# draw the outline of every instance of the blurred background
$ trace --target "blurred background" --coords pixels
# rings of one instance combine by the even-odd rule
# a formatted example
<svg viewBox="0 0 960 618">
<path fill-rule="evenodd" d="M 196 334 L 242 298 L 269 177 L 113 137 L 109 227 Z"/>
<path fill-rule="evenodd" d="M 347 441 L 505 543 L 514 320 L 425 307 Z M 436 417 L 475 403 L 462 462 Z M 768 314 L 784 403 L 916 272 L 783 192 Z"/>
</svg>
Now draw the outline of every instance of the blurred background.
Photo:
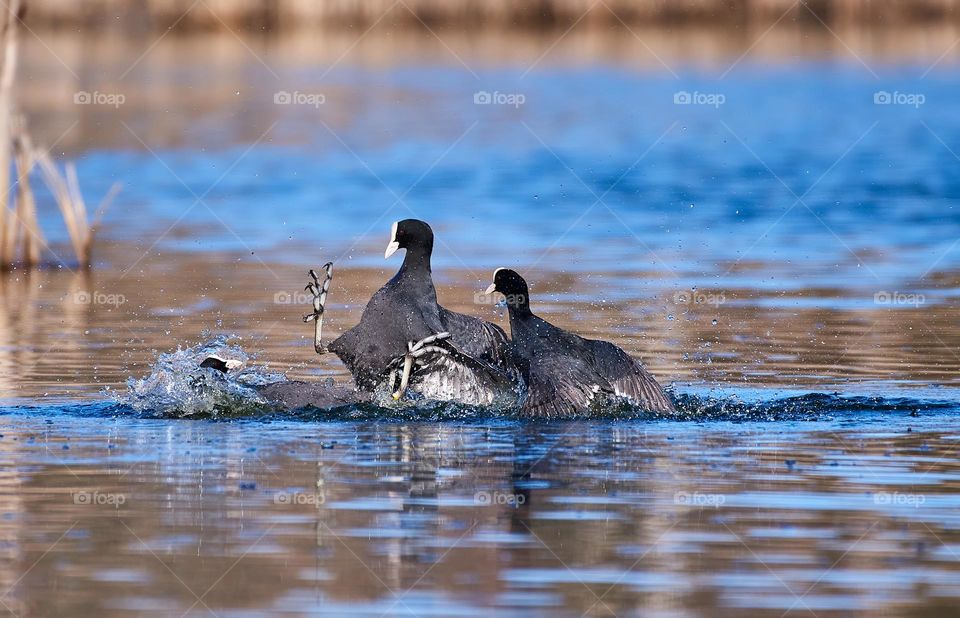
<svg viewBox="0 0 960 618">
<path fill-rule="evenodd" d="M 304 288 L 307 269 L 335 260 L 329 336 L 355 323 L 366 300 L 400 265 L 381 258 L 392 221 L 413 216 L 429 221 L 439 236 L 433 264 L 442 304 L 505 324 L 501 311 L 479 295 L 495 267 L 512 266 L 527 275 L 539 313 L 582 334 L 613 339 L 644 360 L 661 380 L 695 387 L 865 391 L 936 388 L 957 383 L 958 196 L 960 10 L 954 1 L 730 1 L 564 0 L 525 2 L 183 0 L 150 2 L 26 0 L 17 25 L 19 53 L 11 97 L 36 146 L 62 167 L 71 161 L 90 214 L 117 182 L 121 188 L 96 228 L 89 271 L 76 259 L 54 194 L 39 180 L 32 184 L 44 242 L 39 269 L 12 264 L 0 282 L 0 361 L 6 397 L 90 397 L 143 373 L 159 352 L 198 342 L 210 332 L 236 334 L 263 361 L 293 377 L 347 376 L 338 361 L 313 355 Z"/>
</svg>

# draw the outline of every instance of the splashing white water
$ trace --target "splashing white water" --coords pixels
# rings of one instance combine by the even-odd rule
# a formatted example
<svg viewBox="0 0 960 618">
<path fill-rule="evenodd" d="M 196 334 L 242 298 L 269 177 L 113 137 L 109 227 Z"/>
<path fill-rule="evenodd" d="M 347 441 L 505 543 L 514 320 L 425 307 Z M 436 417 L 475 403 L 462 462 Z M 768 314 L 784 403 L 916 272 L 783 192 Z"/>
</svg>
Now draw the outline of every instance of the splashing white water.
<svg viewBox="0 0 960 618">
<path fill-rule="evenodd" d="M 127 380 L 128 391 L 118 397 L 119 403 L 131 406 L 135 411 L 179 417 L 233 414 L 267 405 L 267 401 L 258 394 L 256 387 L 286 379 L 284 375 L 251 363 L 252 358 L 238 345 L 231 342 L 240 338 L 232 335 L 217 335 L 204 342 L 188 348 L 159 354 L 148 376 L 138 379 L 132 377 Z M 203 368 L 199 365 L 210 356 L 239 361 L 242 366 L 225 374 L 212 368 Z"/>
</svg>

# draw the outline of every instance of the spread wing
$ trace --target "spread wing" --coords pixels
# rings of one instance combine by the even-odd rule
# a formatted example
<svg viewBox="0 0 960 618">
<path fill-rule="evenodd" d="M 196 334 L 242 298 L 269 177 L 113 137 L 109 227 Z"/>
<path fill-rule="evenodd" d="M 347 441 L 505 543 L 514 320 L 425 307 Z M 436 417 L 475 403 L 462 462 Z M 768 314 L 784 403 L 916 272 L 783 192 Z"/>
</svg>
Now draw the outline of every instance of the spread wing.
<svg viewBox="0 0 960 618">
<path fill-rule="evenodd" d="M 489 405 L 499 407 L 516 407 L 521 392 L 516 379 L 499 367 L 475 359 L 455 351 L 448 355 L 438 355 L 430 359 L 424 366 L 417 369 L 411 381 L 411 387 L 428 399 L 443 401 L 455 401 L 470 405 Z"/>
<path fill-rule="evenodd" d="M 637 361 L 620 348 L 606 341 L 589 341 L 594 355 L 594 362 L 598 371 L 606 380 L 614 395 L 628 398 L 635 404 L 647 410 L 657 412 L 675 412 L 674 406 L 654 377 Z"/>
<path fill-rule="evenodd" d="M 671 412 L 675 410 L 673 404 L 652 375 L 647 372 L 641 364 L 615 345 L 602 341 L 583 340 L 589 349 L 590 353 L 566 355 L 547 350 L 539 350 L 530 359 L 527 389 L 527 398 L 524 405 L 524 412 L 535 416 L 548 417 L 568 416 L 585 410 L 591 406 L 596 396 L 614 396 L 627 398 L 634 404 L 650 411 L 659 412 Z"/>
<path fill-rule="evenodd" d="M 526 399 L 523 408 L 524 413 L 534 416 L 551 418 L 567 416 L 587 410 L 598 391 L 610 391 L 610 386 L 595 370 L 588 361 L 580 357 L 554 354 L 546 351 L 537 351 L 529 360 L 529 374 Z"/>
</svg>

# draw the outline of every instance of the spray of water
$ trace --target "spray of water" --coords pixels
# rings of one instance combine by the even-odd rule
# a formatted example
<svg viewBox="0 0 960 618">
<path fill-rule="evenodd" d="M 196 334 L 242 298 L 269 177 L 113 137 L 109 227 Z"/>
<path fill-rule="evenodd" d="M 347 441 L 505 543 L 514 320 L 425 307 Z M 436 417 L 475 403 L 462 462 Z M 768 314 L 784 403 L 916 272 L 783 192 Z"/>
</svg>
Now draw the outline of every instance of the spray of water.
<svg viewBox="0 0 960 618">
<path fill-rule="evenodd" d="M 277 418 L 308 421 L 350 421 L 407 422 L 415 421 L 492 422 L 585 420 L 608 421 L 810 421 L 852 416 L 913 416 L 922 413 L 956 411 L 959 405 L 954 401 L 919 400 L 901 397 L 860 397 L 835 394 L 812 393 L 788 397 L 770 397 L 748 402 L 729 394 L 721 395 L 670 393 L 678 412 L 666 414 L 651 413 L 621 401 L 601 403 L 575 416 L 562 419 L 531 419 L 523 417 L 517 409 L 466 406 L 451 402 L 411 401 L 401 405 L 362 403 L 322 408 L 280 409 L 261 394 L 259 387 L 287 380 L 283 374 L 269 371 L 239 346 L 239 336 L 213 336 L 194 346 L 159 355 L 147 377 L 128 379 L 128 391 L 115 399 L 120 408 L 106 408 L 111 415 L 127 409 L 144 416 L 175 418 Z M 238 362 L 240 366 L 225 373 L 199 365 L 210 356 Z M 333 383 L 319 383 L 328 387 L 334 389 Z"/>
<path fill-rule="evenodd" d="M 286 379 L 282 373 L 271 372 L 258 364 L 238 345 L 239 337 L 228 335 L 218 335 L 194 346 L 158 355 L 149 375 L 141 379 L 131 378 L 127 381 L 128 391 L 118 397 L 118 403 L 128 406 L 137 412 L 170 417 L 190 417 L 194 416 L 215 417 L 245 415 L 262 411 L 269 406 L 267 401 L 257 393 L 257 387 Z M 225 374 L 211 368 L 203 368 L 199 365 L 210 355 L 243 363 L 240 368 Z"/>
</svg>

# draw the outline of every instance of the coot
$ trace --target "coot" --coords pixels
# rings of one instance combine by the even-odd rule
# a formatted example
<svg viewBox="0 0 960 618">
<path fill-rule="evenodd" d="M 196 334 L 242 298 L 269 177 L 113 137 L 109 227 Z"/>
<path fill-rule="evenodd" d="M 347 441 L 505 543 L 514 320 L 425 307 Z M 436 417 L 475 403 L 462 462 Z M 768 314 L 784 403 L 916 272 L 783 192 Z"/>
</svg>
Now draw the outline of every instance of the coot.
<svg viewBox="0 0 960 618">
<path fill-rule="evenodd" d="M 323 307 L 331 275 L 328 264 L 323 282 L 311 271 L 313 282 L 308 287 L 314 294 L 314 313 L 304 318 L 317 320 L 316 348 L 319 354 L 328 350 L 336 354 L 351 371 L 356 385 L 362 391 L 375 392 L 387 386 L 398 399 L 408 386 L 427 399 L 486 405 L 514 405 L 519 397 L 520 373 L 515 364 L 509 339 L 500 327 L 477 318 L 448 310 L 439 305 L 432 278 L 431 261 L 434 239 L 433 231 L 427 223 L 413 218 L 393 223 L 385 259 L 401 248 L 407 251 L 398 273 L 370 299 L 358 324 L 344 333 L 325 348 L 320 340 Z"/>
<path fill-rule="evenodd" d="M 500 268 L 495 271 L 493 284 L 486 290 L 487 295 L 498 292 L 505 296 L 510 319 L 512 341 L 517 364 L 520 368 L 527 388 L 523 411 L 528 414 L 547 417 L 564 416 L 587 409 L 594 403 L 607 399 L 624 398 L 645 409 L 657 412 L 674 412 L 674 406 L 651 374 L 638 362 L 620 348 L 606 341 L 585 339 L 555 326 L 530 312 L 528 285 L 514 270 Z"/>
</svg>

